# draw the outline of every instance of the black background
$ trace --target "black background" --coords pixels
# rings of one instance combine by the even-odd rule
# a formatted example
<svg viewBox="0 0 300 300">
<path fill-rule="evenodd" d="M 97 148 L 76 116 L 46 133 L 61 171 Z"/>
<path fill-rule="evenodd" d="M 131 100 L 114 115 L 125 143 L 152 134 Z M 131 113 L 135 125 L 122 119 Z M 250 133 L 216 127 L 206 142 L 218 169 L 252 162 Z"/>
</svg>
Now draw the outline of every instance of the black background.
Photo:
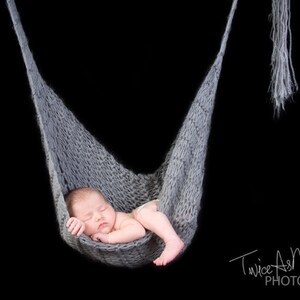
<svg viewBox="0 0 300 300">
<path fill-rule="evenodd" d="M 131 270 L 106 266 L 89 260 L 71 249 L 60 238 L 53 205 L 47 170 L 24 65 L 6 6 L 1 2 L 1 30 L 3 34 L 1 49 L 2 91 L 3 146 L 4 186 L 9 191 L 5 201 L 9 206 L 3 228 L 5 235 L 3 248 L 8 250 L 8 279 L 17 283 L 23 293 L 41 293 L 61 292 L 90 295 L 123 295 L 152 296 L 185 294 L 203 297 L 204 293 L 225 292 L 245 294 L 250 290 L 263 289 L 269 291 L 283 289 L 285 293 L 293 286 L 273 287 L 265 285 L 264 279 L 242 274 L 241 261 L 228 262 L 232 259 L 255 250 L 248 263 L 264 266 L 275 263 L 276 254 L 279 250 L 285 260 L 291 258 L 290 249 L 299 247 L 299 107 L 299 92 L 295 94 L 293 102 L 288 102 L 285 110 L 277 120 L 273 115 L 273 108 L 268 91 L 270 79 L 270 60 L 272 48 L 270 29 L 271 1 L 240 1 L 229 39 L 218 89 L 208 149 L 206 177 L 198 230 L 191 246 L 178 260 L 161 269 L 151 265 Z M 31 1 L 15 1 L 34 56 L 42 75 L 87 128 L 126 166 L 137 172 L 153 172 L 162 162 L 207 71 L 216 56 L 232 1 L 202 1 L 195 3 L 182 2 L 165 5 L 159 2 L 127 3 L 80 1 Z M 292 1 L 293 63 L 299 84 L 300 79 L 299 52 L 299 7 L 297 1 Z M 300 275 L 299 255 L 296 260 L 296 270 L 288 275 Z"/>
</svg>

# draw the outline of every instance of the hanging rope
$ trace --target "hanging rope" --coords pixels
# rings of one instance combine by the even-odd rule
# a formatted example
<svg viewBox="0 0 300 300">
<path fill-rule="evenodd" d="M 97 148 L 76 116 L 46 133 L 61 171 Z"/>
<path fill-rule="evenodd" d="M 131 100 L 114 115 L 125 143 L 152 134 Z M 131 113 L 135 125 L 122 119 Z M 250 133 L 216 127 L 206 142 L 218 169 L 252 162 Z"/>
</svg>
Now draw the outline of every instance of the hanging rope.
<svg viewBox="0 0 300 300">
<path fill-rule="evenodd" d="M 292 63 L 292 38 L 290 22 L 291 15 L 290 4 L 290 0 L 272 0 L 272 25 L 271 38 L 273 42 L 273 50 L 271 60 L 271 65 L 272 73 L 270 86 L 271 96 L 274 106 L 274 112 L 276 116 L 279 116 L 281 111 L 285 109 L 286 101 L 292 97 L 294 93 L 298 90 L 298 86 L 295 75 Z"/>
</svg>

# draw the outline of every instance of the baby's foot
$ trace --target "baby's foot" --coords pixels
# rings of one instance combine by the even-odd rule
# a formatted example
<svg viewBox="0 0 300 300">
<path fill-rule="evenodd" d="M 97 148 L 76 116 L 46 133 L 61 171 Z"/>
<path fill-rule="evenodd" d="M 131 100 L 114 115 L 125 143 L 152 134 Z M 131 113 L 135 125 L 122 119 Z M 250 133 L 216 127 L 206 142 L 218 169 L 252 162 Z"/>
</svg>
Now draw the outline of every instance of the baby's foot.
<svg viewBox="0 0 300 300">
<path fill-rule="evenodd" d="M 177 256 L 181 251 L 183 249 L 184 245 L 183 241 L 178 237 L 176 239 L 176 237 L 167 241 L 165 247 L 163 251 L 159 257 L 153 261 L 156 266 L 164 266 L 170 262 L 177 257 Z"/>
</svg>

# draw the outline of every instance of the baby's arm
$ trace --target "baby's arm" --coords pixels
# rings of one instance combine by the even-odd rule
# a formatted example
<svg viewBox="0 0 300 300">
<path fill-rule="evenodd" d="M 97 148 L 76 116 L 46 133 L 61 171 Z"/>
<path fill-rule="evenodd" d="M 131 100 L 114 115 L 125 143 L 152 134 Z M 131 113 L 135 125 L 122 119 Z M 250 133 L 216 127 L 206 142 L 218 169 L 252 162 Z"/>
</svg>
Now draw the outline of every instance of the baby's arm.
<svg viewBox="0 0 300 300">
<path fill-rule="evenodd" d="M 66 225 L 68 229 L 68 233 L 69 232 L 73 235 L 75 235 L 79 236 L 84 232 L 85 228 L 85 224 L 81 221 L 78 219 L 74 217 L 72 217 L 67 221 Z"/>
<path fill-rule="evenodd" d="M 120 224 L 120 228 L 107 234 L 99 233 L 97 233 L 91 236 L 92 239 L 96 241 L 100 241 L 104 243 L 114 244 L 119 243 L 127 243 L 138 239 L 144 236 L 145 236 L 146 232 L 145 228 L 137 221 L 134 219 L 127 219 L 129 220 L 125 220 Z"/>
</svg>

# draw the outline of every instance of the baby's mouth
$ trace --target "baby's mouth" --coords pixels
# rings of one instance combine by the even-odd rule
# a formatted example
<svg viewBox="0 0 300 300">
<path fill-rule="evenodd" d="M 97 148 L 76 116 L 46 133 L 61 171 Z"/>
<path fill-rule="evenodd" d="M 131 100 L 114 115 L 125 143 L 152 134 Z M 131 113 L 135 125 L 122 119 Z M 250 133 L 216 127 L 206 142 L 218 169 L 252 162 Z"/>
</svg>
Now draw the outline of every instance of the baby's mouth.
<svg viewBox="0 0 300 300">
<path fill-rule="evenodd" d="M 106 226 L 106 222 L 101 222 L 98 227 L 99 229 L 105 227 Z"/>
</svg>

